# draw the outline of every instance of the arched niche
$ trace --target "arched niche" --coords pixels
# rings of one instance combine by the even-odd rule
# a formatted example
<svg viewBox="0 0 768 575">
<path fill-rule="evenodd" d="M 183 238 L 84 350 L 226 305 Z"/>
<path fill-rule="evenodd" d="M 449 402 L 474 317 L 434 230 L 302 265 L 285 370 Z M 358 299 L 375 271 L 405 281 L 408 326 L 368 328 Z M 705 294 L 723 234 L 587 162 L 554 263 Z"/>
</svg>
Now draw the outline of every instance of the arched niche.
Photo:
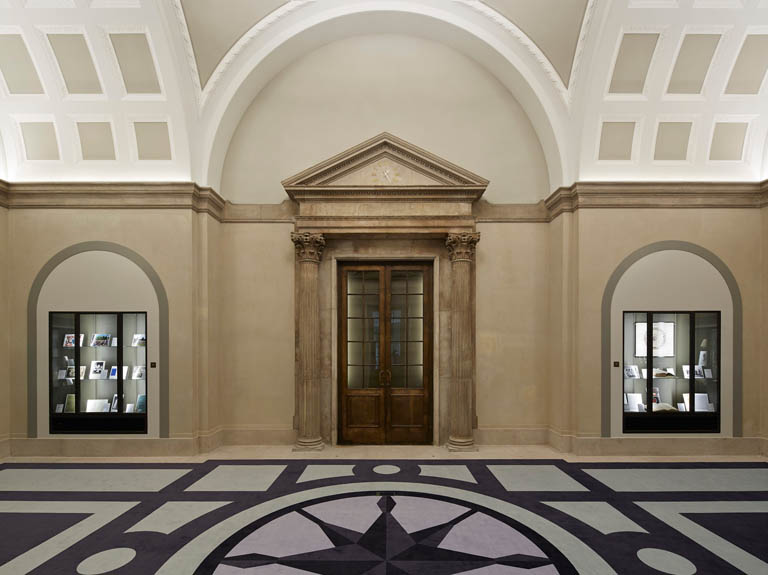
<svg viewBox="0 0 768 575">
<path fill-rule="evenodd" d="M 51 311 L 103 312 L 108 311 L 147 311 L 147 362 L 157 362 L 157 369 L 147 369 L 148 415 L 148 434 L 142 437 L 169 437 L 168 372 L 168 302 L 166 293 L 158 274 L 141 255 L 119 244 L 95 241 L 77 244 L 60 251 L 44 265 L 33 282 L 28 301 L 28 437 L 62 437 L 48 435 L 48 316 Z"/>
<path fill-rule="evenodd" d="M 643 247 L 629 256 L 616 268 L 605 289 L 602 310 L 602 437 L 626 437 L 622 432 L 622 370 L 612 366 L 623 357 L 622 340 L 622 311 L 721 311 L 721 430 L 719 434 L 707 434 L 708 437 L 741 437 L 742 413 L 742 304 L 738 284 L 727 266 L 713 253 L 698 245 L 680 241 L 662 241 Z M 642 434 L 630 434 L 636 438 Z"/>
</svg>

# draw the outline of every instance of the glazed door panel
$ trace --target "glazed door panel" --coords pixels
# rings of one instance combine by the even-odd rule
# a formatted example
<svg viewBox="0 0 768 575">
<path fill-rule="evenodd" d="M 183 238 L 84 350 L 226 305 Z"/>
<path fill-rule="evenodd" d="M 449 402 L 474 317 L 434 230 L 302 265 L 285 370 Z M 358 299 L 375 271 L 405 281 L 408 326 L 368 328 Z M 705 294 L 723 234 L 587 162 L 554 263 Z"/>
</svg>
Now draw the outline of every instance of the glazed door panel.
<svg viewBox="0 0 768 575">
<path fill-rule="evenodd" d="M 430 443 L 432 433 L 432 301 L 432 269 L 430 264 L 342 264 L 339 268 L 339 414 L 339 443 L 385 444 L 390 443 Z"/>
</svg>

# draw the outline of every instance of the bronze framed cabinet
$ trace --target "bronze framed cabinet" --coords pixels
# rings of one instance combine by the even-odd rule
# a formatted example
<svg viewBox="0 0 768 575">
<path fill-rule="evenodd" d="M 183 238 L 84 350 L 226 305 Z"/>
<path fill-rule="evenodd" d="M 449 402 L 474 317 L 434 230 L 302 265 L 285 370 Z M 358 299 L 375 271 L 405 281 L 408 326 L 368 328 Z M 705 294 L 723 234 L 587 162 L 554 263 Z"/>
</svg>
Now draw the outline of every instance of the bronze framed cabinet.
<svg viewBox="0 0 768 575">
<path fill-rule="evenodd" d="M 432 336 L 432 265 L 423 263 L 377 263 L 344 263 L 339 265 L 339 436 L 339 443 L 376 444 L 419 444 L 432 443 Z"/>
<path fill-rule="evenodd" d="M 625 433 L 652 433 L 703 432 L 716 433 L 720 431 L 722 362 L 720 336 L 721 316 L 719 311 L 681 311 L 673 312 L 625 311 L 623 318 L 623 429 Z"/>
<path fill-rule="evenodd" d="M 86 434 L 95 433 L 118 434 L 122 433 L 147 434 L 147 312 L 49 312 L 49 429 L 51 434 L 68 433 Z"/>
</svg>

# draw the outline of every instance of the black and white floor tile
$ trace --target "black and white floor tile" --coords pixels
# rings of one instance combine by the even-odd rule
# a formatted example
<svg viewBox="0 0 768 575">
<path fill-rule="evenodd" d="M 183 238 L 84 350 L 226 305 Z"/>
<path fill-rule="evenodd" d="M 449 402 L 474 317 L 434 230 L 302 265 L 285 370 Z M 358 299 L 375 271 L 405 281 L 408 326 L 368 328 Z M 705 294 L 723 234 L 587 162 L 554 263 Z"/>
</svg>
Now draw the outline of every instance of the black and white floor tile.
<svg viewBox="0 0 768 575">
<path fill-rule="evenodd" d="M 200 464 L 0 464 L 0 575 L 41 574 L 280 575 L 464 575 L 657 574 L 690 575 L 768 574 L 768 463 L 570 464 L 559 460 L 325 461 L 282 460 L 278 461 L 210 461 Z"/>
</svg>

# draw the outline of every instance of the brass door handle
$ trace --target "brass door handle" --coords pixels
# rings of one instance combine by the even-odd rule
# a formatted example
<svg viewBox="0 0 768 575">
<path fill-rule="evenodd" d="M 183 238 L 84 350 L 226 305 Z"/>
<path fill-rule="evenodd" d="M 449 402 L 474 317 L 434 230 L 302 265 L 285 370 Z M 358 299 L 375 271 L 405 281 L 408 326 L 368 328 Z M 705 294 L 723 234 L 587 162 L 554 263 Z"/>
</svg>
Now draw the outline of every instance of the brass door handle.
<svg viewBox="0 0 768 575">
<path fill-rule="evenodd" d="M 386 384 L 387 387 L 391 387 L 391 372 L 388 368 L 387 370 L 383 370 L 386 374 L 387 375 L 386 380 L 387 383 Z"/>
<path fill-rule="evenodd" d="M 386 378 L 385 376 L 386 370 L 380 370 L 378 376 L 380 389 L 386 387 Z M 384 381 L 381 380 L 384 379 Z"/>
</svg>

